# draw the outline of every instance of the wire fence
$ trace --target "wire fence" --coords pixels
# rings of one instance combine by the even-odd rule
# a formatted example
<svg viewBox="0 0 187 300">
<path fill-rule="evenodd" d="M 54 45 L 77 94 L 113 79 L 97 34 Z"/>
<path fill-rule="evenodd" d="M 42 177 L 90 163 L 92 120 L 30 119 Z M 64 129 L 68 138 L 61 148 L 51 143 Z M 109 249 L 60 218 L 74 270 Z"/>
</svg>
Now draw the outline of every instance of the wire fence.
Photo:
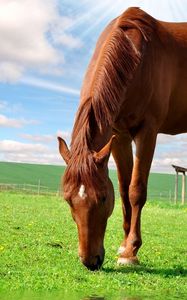
<svg viewBox="0 0 187 300">
<path fill-rule="evenodd" d="M 59 196 L 61 193 L 60 189 L 56 190 L 56 191 L 49 188 L 49 187 L 41 185 L 39 181 L 38 185 L 28 184 L 14 184 L 0 183 L 0 191 L 5 191 L 23 193 L 41 195 L 55 195 Z"/>
<path fill-rule="evenodd" d="M 62 194 L 61 188 L 60 186 L 55 190 L 50 188 L 46 186 L 41 185 L 40 179 L 37 185 L 29 184 L 24 184 L 4 183 L 0 183 L 0 191 L 6 191 L 13 192 L 30 194 L 39 195 L 44 195 L 61 196 Z M 170 190 L 166 190 L 161 192 L 157 191 L 149 191 L 149 188 L 147 198 L 149 200 L 161 200 L 166 201 L 175 202 L 175 197 L 174 192 Z M 115 197 L 116 199 L 120 199 L 120 194 L 118 189 L 115 189 Z M 180 200 L 180 195 L 178 200 L 179 202 Z"/>
</svg>

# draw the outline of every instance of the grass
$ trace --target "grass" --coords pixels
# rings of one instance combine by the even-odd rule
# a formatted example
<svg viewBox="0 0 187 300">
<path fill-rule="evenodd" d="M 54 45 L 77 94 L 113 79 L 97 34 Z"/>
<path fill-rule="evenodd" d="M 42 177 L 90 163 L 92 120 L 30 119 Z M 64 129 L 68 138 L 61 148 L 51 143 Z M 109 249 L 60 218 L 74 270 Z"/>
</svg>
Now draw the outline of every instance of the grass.
<svg viewBox="0 0 187 300">
<path fill-rule="evenodd" d="M 5 193 L 0 193 L 0 284 L 1 296 L 8 291 L 14 292 L 14 297 L 16 291 L 32 290 L 38 292 L 62 293 L 63 297 L 58 299 L 70 299 L 69 294 L 75 295 L 80 299 L 95 299 L 85 297 L 95 294 L 103 297 L 99 299 L 134 299 L 127 296 L 139 296 L 142 300 L 141 295 L 153 299 L 170 299 L 175 296 L 185 300 L 187 296 L 186 280 L 187 276 L 187 206 L 174 206 L 170 204 L 155 202 L 148 202 L 143 210 L 142 223 L 143 245 L 139 253 L 140 266 L 132 267 L 120 267 L 116 265 L 116 251 L 123 237 L 122 228 L 122 217 L 120 201 L 116 201 L 115 209 L 108 223 L 105 241 L 106 255 L 104 266 L 99 272 L 90 272 L 81 265 L 77 256 L 77 232 L 66 203 L 55 197 L 34 196 Z"/>
</svg>

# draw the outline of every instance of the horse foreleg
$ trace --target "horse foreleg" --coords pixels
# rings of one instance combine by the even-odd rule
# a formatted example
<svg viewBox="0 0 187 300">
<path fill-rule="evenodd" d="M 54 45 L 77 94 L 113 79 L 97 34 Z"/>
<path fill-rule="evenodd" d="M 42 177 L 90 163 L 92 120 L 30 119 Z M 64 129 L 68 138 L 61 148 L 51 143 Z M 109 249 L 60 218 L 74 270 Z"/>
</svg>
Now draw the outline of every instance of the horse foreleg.
<svg viewBox="0 0 187 300">
<path fill-rule="evenodd" d="M 131 207 L 131 220 L 130 231 L 127 238 L 125 250 L 121 254 L 118 260 L 118 263 L 123 264 L 129 264 L 138 263 L 137 254 L 138 250 L 142 244 L 140 223 L 141 219 L 141 211 L 146 201 L 147 191 L 147 182 L 156 142 L 156 132 L 153 126 L 151 127 L 146 126 L 139 131 L 134 140 L 136 145 L 136 152 L 131 181 L 129 188 L 129 199 Z"/>
<path fill-rule="evenodd" d="M 124 239 L 121 244 L 119 248 L 118 253 L 120 253 L 124 252 L 126 245 L 126 240 L 127 240 L 130 229 L 131 219 L 131 207 L 129 199 L 129 187 L 131 179 L 132 170 L 133 164 L 132 145 L 131 144 L 132 140 L 130 136 L 125 134 L 116 134 L 116 138 L 112 151 L 113 156 L 116 163 L 118 175 L 119 184 L 119 188 L 122 201 L 123 217 Z"/>
</svg>

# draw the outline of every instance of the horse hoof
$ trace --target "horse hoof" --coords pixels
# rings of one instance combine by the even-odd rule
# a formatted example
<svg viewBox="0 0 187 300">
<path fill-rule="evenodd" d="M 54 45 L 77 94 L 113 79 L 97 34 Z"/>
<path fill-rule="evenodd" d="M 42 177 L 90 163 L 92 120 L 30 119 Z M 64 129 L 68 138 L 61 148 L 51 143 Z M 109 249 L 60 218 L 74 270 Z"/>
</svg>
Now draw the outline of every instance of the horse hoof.
<svg viewBox="0 0 187 300">
<path fill-rule="evenodd" d="M 125 247 L 124 246 L 120 246 L 117 253 L 120 254 L 121 254 L 125 251 Z"/>
<path fill-rule="evenodd" d="M 137 257 L 135 256 L 133 257 L 126 258 L 124 257 L 119 257 L 117 261 L 117 264 L 120 265 L 138 265 L 139 263 L 139 261 Z"/>
</svg>

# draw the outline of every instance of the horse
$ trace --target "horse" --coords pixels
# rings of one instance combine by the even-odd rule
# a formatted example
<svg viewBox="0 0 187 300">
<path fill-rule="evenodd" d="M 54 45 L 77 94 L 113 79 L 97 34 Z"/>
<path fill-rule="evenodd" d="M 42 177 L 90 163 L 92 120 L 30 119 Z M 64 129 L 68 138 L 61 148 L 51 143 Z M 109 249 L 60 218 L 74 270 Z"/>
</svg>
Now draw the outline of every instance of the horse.
<svg viewBox="0 0 187 300">
<path fill-rule="evenodd" d="M 139 264 L 137 253 L 142 244 L 141 233 L 141 212 L 147 198 L 147 184 L 158 133 L 163 133 L 173 135 L 187 132 L 187 23 L 172 23 L 159 21 L 137 7 L 130 7 L 105 28 L 97 42 L 95 51 L 87 69 L 80 95 L 80 102 L 73 129 L 70 149 L 62 138 L 58 136 L 60 153 L 67 165 L 63 180 L 63 188 L 64 198 L 70 206 L 71 212 L 78 229 L 79 247 L 79 256 L 82 263 L 90 270 L 98 270 L 102 265 L 105 253 L 104 246 L 104 237 L 108 218 L 112 213 L 114 205 L 114 191 L 108 172 L 108 162 L 110 154 L 112 153 L 117 169 L 120 193 L 122 201 L 124 238 L 119 249 L 118 264 Z M 133 156 L 132 147 L 133 140 L 135 145 L 135 153 Z"/>
</svg>

